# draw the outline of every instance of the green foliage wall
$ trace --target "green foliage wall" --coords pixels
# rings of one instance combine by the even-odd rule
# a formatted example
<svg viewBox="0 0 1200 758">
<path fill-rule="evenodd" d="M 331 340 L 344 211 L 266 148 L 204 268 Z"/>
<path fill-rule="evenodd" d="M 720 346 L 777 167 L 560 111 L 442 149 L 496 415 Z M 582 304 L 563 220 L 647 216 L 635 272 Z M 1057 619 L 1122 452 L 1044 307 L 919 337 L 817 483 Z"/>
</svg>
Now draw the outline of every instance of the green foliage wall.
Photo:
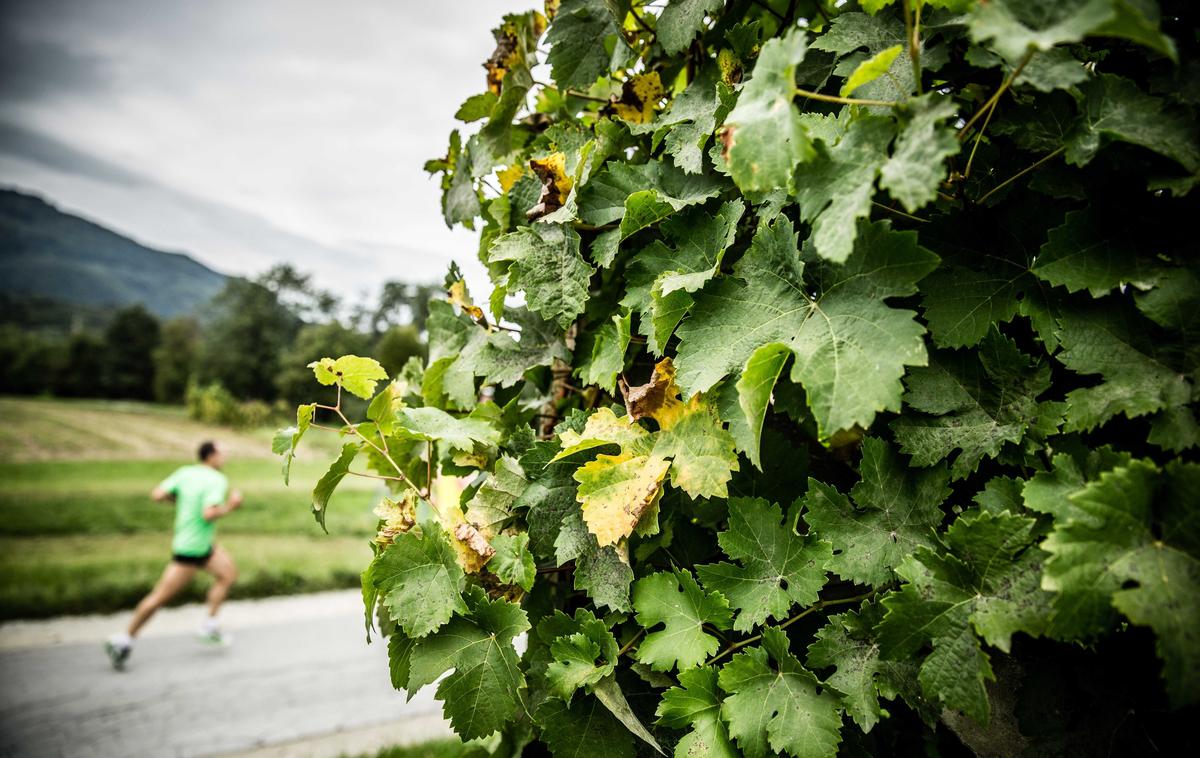
<svg viewBox="0 0 1200 758">
<path fill-rule="evenodd" d="M 370 401 L 365 420 L 349 419 L 341 405 L 306 405 L 274 442 L 287 467 L 316 410 L 345 423 L 343 451 L 313 493 L 318 522 L 338 481 L 369 468 L 392 486 L 363 586 L 368 628 L 385 636 L 393 684 L 410 692 L 433 681 L 456 732 L 498 755 L 537 745 L 559 755 L 820 755 L 974 751 L 982 755 L 1143 754 L 1194 740 L 1185 727 L 1200 698 L 1200 477 L 1195 410 L 1200 302 L 1191 211 L 1199 168 L 1196 16 L 1190 3 L 1143 0 L 864 0 L 860 3 L 569 0 L 502 20 L 487 68 L 487 90 L 466 99 L 456 116 L 469 125 L 427 169 L 441 175 L 445 221 L 476 229 L 495 291 L 478 305 L 452 270 L 445 298 L 429 304 L 429 358 L 394 375 L 355 355 L 313 363 L 317 381 Z"/>
</svg>

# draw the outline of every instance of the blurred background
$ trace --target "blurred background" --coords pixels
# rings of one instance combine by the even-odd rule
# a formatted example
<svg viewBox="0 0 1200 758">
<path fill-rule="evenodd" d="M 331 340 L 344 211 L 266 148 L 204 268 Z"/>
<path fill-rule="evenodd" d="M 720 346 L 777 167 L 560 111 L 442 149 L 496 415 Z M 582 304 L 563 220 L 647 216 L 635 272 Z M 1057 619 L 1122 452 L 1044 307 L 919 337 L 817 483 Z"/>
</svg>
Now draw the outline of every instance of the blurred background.
<svg viewBox="0 0 1200 758">
<path fill-rule="evenodd" d="M 391 373 L 424 351 L 425 304 L 455 260 L 476 294 L 489 292 L 472 233 L 446 229 L 437 181 L 423 171 L 424 161 L 444 155 L 458 104 L 486 88 L 483 64 L 495 45 L 489 29 L 530 3 L 484 0 L 441 2 L 282 0 L 108 0 L 1 0 L 0 5 L 0 683 L 0 754 L 204 755 L 270 749 L 276 754 L 334 754 L 441 735 L 436 706 L 391 692 L 384 651 L 365 644 L 356 588 L 367 561 L 378 492 L 360 479 L 339 489 L 327 537 L 309 515 L 309 493 L 338 442 L 310 435 L 286 488 L 269 444 L 272 429 L 286 425 L 298 402 L 326 399 L 306 363 L 351 352 L 376 357 Z M 240 564 L 230 622 L 243 625 L 243 642 L 218 661 L 194 653 L 189 637 L 196 608 L 153 620 L 129 674 L 113 675 L 98 646 L 156 580 L 169 554 L 172 509 L 150 502 L 146 493 L 207 439 L 223 441 L 230 455 L 227 476 L 246 496 L 246 506 L 219 526 L 219 538 Z M 200 600 L 207 584 L 193 584 L 184 601 Z"/>
</svg>

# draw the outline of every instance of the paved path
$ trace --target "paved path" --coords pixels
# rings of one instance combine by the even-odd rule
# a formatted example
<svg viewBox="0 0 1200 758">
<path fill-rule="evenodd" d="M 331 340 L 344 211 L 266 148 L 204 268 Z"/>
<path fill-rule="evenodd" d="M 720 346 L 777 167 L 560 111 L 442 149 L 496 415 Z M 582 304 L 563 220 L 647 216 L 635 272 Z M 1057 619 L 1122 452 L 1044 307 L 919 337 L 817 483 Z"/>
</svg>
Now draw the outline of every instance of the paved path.
<svg viewBox="0 0 1200 758">
<path fill-rule="evenodd" d="M 234 645 L 227 649 L 204 647 L 192 637 L 204 611 L 197 605 L 163 611 L 150 622 L 124 673 L 114 673 L 102 651 L 102 639 L 126 622 L 129 614 L 0 624 L 0 756 L 198 756 L 252 752 L 273 756 L 328 756 L 372 750 L 382 745 L 431 739 L 449 733 L 428 687 L 409 703 L 389 685 L 385 645 L 365 645 L 360 594 L 350 591 L 228 604 L 222 613 L 224 628 L 234 635 Z"/>
</svg>

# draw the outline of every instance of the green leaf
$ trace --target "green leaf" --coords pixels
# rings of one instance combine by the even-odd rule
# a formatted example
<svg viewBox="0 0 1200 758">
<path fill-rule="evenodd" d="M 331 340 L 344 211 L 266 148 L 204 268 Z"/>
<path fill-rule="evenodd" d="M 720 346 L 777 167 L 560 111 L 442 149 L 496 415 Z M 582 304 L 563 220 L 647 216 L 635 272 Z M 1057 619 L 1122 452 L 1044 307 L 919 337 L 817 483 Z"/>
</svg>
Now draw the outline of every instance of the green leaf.
<svg viewBox="0 0 1200 758">
<path fill-rule="evenodd" d="M 613 67 L 618 67 L 631 52 L 621 33 L 619 20 L 611 10 L 611 5 L 603 0 L 563 0 L 546 35 L 545 42 L 550 48 L 548 59 L 555 82 L 560 88 L 576 88 L 587 90 L 601 75 L 605 74 Z M 615 40 L 615 47 L 609 54 L 609 39 Z"/>
<path fill-rule="evenodd" d="M 633 737 L 595 696 L 589 695 L 575 700 L 569 704 L 556 698 L 548 698 L 538 706 L 534 718 L 542 730 L 541 736 L 554 756 L 612 756 L 616 758 L 631 758 L 635 755 Z"/>
<path fill-rule="evenodd" d="M 455 119 L 468 123 L 489 117 L 499 98 L 493 93 L 489 91 L 470 96 L 464 101 L 455 114 Z"/>
<path fill-rule="evenodd" d="M 1006 443 L 1018 444 L 1033 430 L 1045 408 L 1038 405 L 1037 398 L 1051 386 L 1049 367 L 1019 351 L 1015 344 L 993 328 L 974 353 L 959 351 L 935 351 L 928 367 L 912 368 L 907 379 L 905 401 L 916 413 L 904 414 L 890 424 L 903 453 L 912 456 L 913 465 L 929 466 L 960 451 L 951 464 L 952 479 L 962 479 L 973 473 L 984 457 L 996 458 Z M 1058 419 L 1050 419 L 1051 428 L 1057 428 Z"/>
<path fill-rule="evenodd" d="M 282 470 L 285 486 L 289 484 L 291 466 L 294 460 L 298 444 L 310 426 L 315 412 L 315 402 L 298 406 L 296 426 L 277 431 L 272 440 L 272 452 L 284 456 Z"/>
<path fill-rule="evenodd" d="M 619 611 L 630 611 L 630 586 L 634 577 L 629 564 L 613 546 L 601 547 L 584 522 L 579 510 L 571 510 L 563 517 L 560 530 L 554 542 L 557 563 L 561 565 L 575 560 L 574 589 L 585 590 L 597 605 Z"/>
<path fill-rule="evenodd" d="M 521 466 L 531 479 L 513 504 L 513 509 L 525 509 L 531 549 L 539 557 L 552 557 L 555 553 L 555 544 L 565 515 L 576 508 L 576 484 L 572 475 L 578 464 L 567 461 L 553 462 L 560 446 L 554 441 L 540 441 L 520 457 Z"/>
<path fill-rule="evenodd" d="M 495 331 L 483 338 L 470 341 L 458 355 L 457 365 L 469 367 L 470 373 L 484 377 L 485 382 L 498 384 L 503 387 L 511 386 L 521 380 L 527 371 L 535 367 L 552 365 L 557 358 L 569 362 L 570 354 L 565 345 L 562 332 L 553 321 L 548 321 L 523 307 L 505 309 L 505 318 L 519 326 L 521 332 L 519 341 L 509 332 Z M 464 389 L 469 395 L 460 407 L 470 409 L 476 400 L 474 381 L 464 381 Z M 483 328 L 473 327 L 474 332 L 482 336 L 486 333 Z"/>
<path fill-rule="evenodd" d="M 1005 58 L 1016 61 L 1028 51 L 1049 50 L 1057 45 L 1078 42 L 1091 35 L 1122 36 L 1147 45 L 1173 57 L 1175 48 L 1169 39 L 1157 32 L 1157 19 L 1152 23 L 1126 0 L 1063 0 L 1050 4 L 1029 0 L 992 0 L 976 5 L 968 21 L 971 37 L 978 42 L 988 43 Z"/>
<path fill-rule="evenodd" d="M 899 408 L 905 365 L 924 365 L 926 358 L 921 329 L 909 311 L 890 308 L 882 302 L 885 297 L 912 294 L 916 282 L 935 266 L 938 258 L 916 244 L 914 233 L 893 232 L 886 221 L 864 226 L 857 251 L 843 266 L 812 262 L 807 272 L 796 253 L 796 238 L 790 221 L 783 217 L 757 233 L 748 252 L 734 268 L 735 277 L 718 278 L 698 296 L 690 317 L 681 324 L 677 360 L 679 383 L 687 394 L 707 390 L 728 373 L 740 371 L 758 348 L 777 341 L 788 346 L 796 357 L 790 377 L 803 385 L 823 439 L 839 430 L 869 425 L 879 411 Z"/>
<path fill-rule="evenodd" d="M 1020 630 L 1036 637 L 1042 633 L 1049 610 L 1049 595 L 1039 589 L 1043 552 L 1031 547 L 1034 519 L 1004 513 L 996 514 L 978 511 L 961 515 L 943 536 L 944 552 L 920 546 L 896 571 L 907 583 L 882 601 L 888 612 L 877 628 L 880 647 L 885 660 L 910 660 L 928 643 L 933 649 L 920 665 L 919 680 L 926 697 L 966 714 L 981 724 L 988 724 L 991 710 L 984 683 L 994 678 L 987 653 L 981 648 L 980 639 L 1006 652 L 1011 648 L 1011 635 Z"/>
<path fill-rule="evenodd" d="M 469 617 L 457 617 L 433 634 L 419 641 L 411 655 L 408 691 L 414 692 L 423 685 L 432 683 L 448 670 L 454 671 L 440 681 L 436 693 L 444 705 L 444 712 L 459 736 L 466 740 L 489 736 L 515 717 L 521 704 L 526 681 L 512 640 L 530 628 L 525 612 L 517 605 L 502 599 L 490 600 L 477 589 L 471 596 Z"/>
<path fill-rule="evenodd" d="M 785 37 L 768 40 L 762 47 L 751 78 L 743 87 L 736 105 L 726 118 L 724 139 L 730 176 L 743 192 L 764 191 L 792 185 L 792 174 L 798 164 L 814 157 L 813 148 L 796 108 L 792 104 L 795 94 L 795 68 L 805 57 L 807 36 L 802 30 L 793 29 Z"/>
<path fill-rule="evenodd" d="M 951 99 L 930 94 L 910 100 L 904 112 L 906 117 L 891 156 L 880 170 L 880 187 L 886 190 L 910 212 L 915 212 L 936 199 L 938 190 L 947 175 L 946 159 L 959 153 L 960 145 L 953 128 L 946 124 L 946 120 L 956 115 L 956 109 Z"/>
<path fill-rule="evenodd" d="M 1164 474 L 1151 462 L 1135 459 L 1101 473 L 1095 479 L 1072 491 L 1069 486 L 1039 495 L 1026 490 L 1026 503 L 1055 517 L 1054 529 L 1041 546 L 1052 556 L 1046 561 L 1043 586 L 1055 593 L 1050 631 L 1056 637 L 1071 639 L 1094 636 L 1113 626 L 1115 608 L 1135 624 L 1152 627 L 1172 703 L 1180 707 L 1200 701 L 1200 649 L 1195 621 L 1200 617 L 1200 562 L 1194 555 L 1198 542 L 1192 522 L 1199 506 L 1196 484 L 1200 479 L 1200 466 L 1175 462 Z M 1068 467 L 1065 478 L 1081 485 L 1077 472 Z"/>
<path fill-rule="evenodd" d="M 703 30 L 705 16 L 713 13 L 722 6 L 721 0 L 671 0 L 660 15 L 656 27 L 656 35 L 664 50 L 669 55 L 675 55 L 688 47 L 699 32 Z"/>
<path fill-rule="evenodd" d="M 671 483 L 694 499 L 705 497 L 728 498 L 727 485 L 735 471 L 740 470 L 732 435 L 723 427 L 714 405 L 698 394 L 671 424 L 657 435 L 652 452 L 652 458 L 669 458 Z"/>
<path fill-rule="evenodd" d="M 625 307 L 639 310 L 639 330 L 647 339 L 652 352 L 661 356 L 672 333 L 694 301 L 691 294 L 702 287 L 718 273 L 726 250 L 734 241 L 738 222 L 744 212 L 744 205 L 740 200 L 724 203 L 715 215 L 702 208 L 691 209 L 663 223 L 660 228 L 666 241 L 656 241 L 638 251 L 628 265 L 626 293 L 621 302 Z"/>
<path fill-rule="evenodd" d="M 476 443 L 487 445 L 499 444 L 500 438 L 499 431 L 489 423 L 477 418 L 457 418 L 437 408 L 423 407 L 421 408 L 405 408 L 397 413 L 396 422 L 398 429 L 413 439 L 444 442 L 453 448 L 466 452 L 472 450 Z"/>
<path fill-rule="evenodd" d="M 887 73 L 898 55 L 902 52 L 904 46 L 898 44 L 885 49 L 860 63 L 850 76 L 844 82 L 839 92 L 840 97 L 849 97 L 855 90 Z"/>
<path fill-rule="evenodd" d="M 625 355 L 631 338 L 631 314 L 627 311 L 622 314 L 614 314 L 611 319 L 590 333 L 590 344 L 580 351 L 586 360 L 575 368 L 577 373 L 586 384 L 595 384 L 610 393 L 615 392 L 617 375 L 624 371 Z"/>
<path fill-rule="evenodd" d="M 323 385 L 339 384 L 345 390 L 361 398 L 369 400 L 374 395 L 377 381 L 388 379 L 387 373 L 376 360 L 353 355 L 346 355 L 337 359 L 325 358 L 309 363 L 308 367 L 313 369 L 316 379 Z"/>
<path fill-rule="evenodd" d="M 397 535 L 393 543 L 380 554 L 372 571 L 372 579 L 390 615 L 410 637 L 419 638 L 437 630 L 447 623 L 454 613 L 467 614 L 467 607 L 461 596 L 466 583 L 463 573 L 457 562 L 454 551 L 439 526 L 433 522 L 422 523 L 420 535 L 412 531 Z"/>
<path fill-rule="evenodd" d="M 718 534 L 718 542 L 726 555 L 741 564 L 720 563 L 697 566 L 697 571 L 706 589 L 722 594 L 738 612 L 734 627 L 737 631 L 746 632 L 769 619 L 784 619 L 796 602 L 805 606 L 815 603 L 826 579 L 824 567 L 831 557 L 831 548 L 828 542 L 813 538 L 803 539 L 794 534 L 778 505 L 762 499 L 732 498 L 729 503 L 729 529 Z"/>
<path fill-rule="evenodd" d="M 1193 120 L 1184 113 L 1169 108 L 1165 101 L 1142 92 L 1133 81 L 1109 74 L 1101 74 L 1079 87 L 1083 117 L 1069 136 L 1065 158 L 1067 162 L 1079 166 L 1087 165 L 1106 141 L 1115 140 L 1141 146 L 1175 161 L 1193 175 L 1200 170 L 1200 140 L 1197 136 Z"/>
<path fill-rule="evenodd" d="M 466 517 L 469 522 L 490 534 L 499 530 L 512 516 L 515 501 L 525 489 L 526 481 L 524 474 L 517 460 L 505 454 L 497 460 L 493 471 L 466 504 Z"/>
<path fill-rule="evenodd" d="M 705 667 L 682 671 L 678 676 L 680 686 L 670 688 L 664 693 L 657 709 L 658 723 L 676 729 L 691 729 L 677 744 L 674 753 L 675 758 L 736 758 L 740 755 L 731 742 L 727 728 L 721 717 L 722 697 L 718 687 L 718 674 L 716 670 Z"/>
<path fill-rule="evenodd" d="M 580 256 L 580 237 L 573 227 L 547 224 L 537 224 L 497 238 L 488 253 L 488 263 L 511 262 L 509 277 L 509 291 L 524 291 L 529 309 L 556 323 L 564 330 L 581 313 L 588 298 L 589 277 L 596 271 Z"/>
<path fill-rule="evenodd" d="M 1107 230 L 1099 213 L 1089 210 L 1068 212 L 1062 225 L 1051 230 L 1032 270 L 1036 276 L 1054 285 L 1065 286 L 1071 293 L 1085 289 L 1096 299 L 1125 283 L 1133 283 L 1143 289 L 1148 289 L 1152 282 L 1151 273 L 1142 271 L 1143 264 L 1126 242 Z"/>
<path fill-rule="evenodd" d="M 1121 413 L 1130 418 L 1188 403 L 1192 395 L 1192 387 L 1184 375 L 1169 365 L 1170 346 L 1152 340 L 1136 312 L 1120 301 L 1073 307 L 1064 311 L 1059 319 L 1060 329 L 1056 334 L 1064 349 L 1055 357 L 1068 368 L 1085 375 L 1100 375 L 1103 380 L 1099 385 L 1072 390 L 1067 395 L 1068 408 L 1065 431 L 1091 430 Z"/>
<path fill-rule="evenodd" d="M 817 144 L 817 157 L 796 174 L 795 196 L 800 208 L 802 220 L 812 225 L 811 242 L 818 255 L 830 261 L 845 262 L 855 248 L 855 240 L 859 226 L 855 221 L 869 217 L 875 182 L 888 159 L 887 150 L 896 129 L 890 118 L 863 115 L 851 121 L 850 126 L 835 144 L 829 147 L 822 141 Z"/>
<path fill-rule="evenodd" d="M 519 586 L 528 592 L 532 587 L 536 576 L 536 565 L 532 556 L 528 549 L 529 536 L 525 534 L 506 535 L 502 534 L 491 539 L 490 543 L 496 552 L 488 563 L 488 569 L 504 583 Z"/>
<path fill-rule="evenodd" d="M 577 609 L 573 620 L 561 612 L 539 624 L 538 633 L 549 644 L 553 659 L 545 671 L 550 693 L 570 703 L 577 688 L 591 688 L 614 671 L 619 655 L 618 646 L 607 624 L 596 619 L 592 613 L 584 609 Z M 574 630 L 564 634 L 555 634 L 556 630 Z"/>
<path fill-rule="evenodd" d="M 775 753 L 785 752 L 798 758 L 815 758 L 836 754 L 841 740 L 841 716 L 836 698 L 788 651 L 788 641 L 784 632 L 774 628 L 765 628 L 762 645 L 738 654 L 720 670 L 719 678 L 720 688 L 729 694 L 722 706 L 722 712 L 739 747 L 748 758 L 760 758 Z"/>
<path fill-rule="evenodd" d="M 632 600 L 638 623 L 648 630 L 662 623 L 663 629 L 650 632 L 638 645 L 636 657 L 656 671 L 684 670 L 700 665 L 720 647 L 719 640 L 701 629 L 706 622 L 719 630 L 729 629 L 732 614 L 725 598 L 718 593 L 706 593 L 688 571 L 657 572 L 640 579 L 634 584 Z"/>
<path fill-rule="evenodd" d="M 685 90 L 673 99 L 667 111 L 654 122 L 654 140 L 662 138 L 663 152 L 671 156 L 675 165 L 687 173 L 696 175 L 704 170 L 704 150 L 719 123 L 723 122 L 736 101 L 735 93 L 728 84 L 720 80 L 719 67 L 710 65 L 703 68 Z"/>
<path fill-rule="evenodd" d="M 312 511 L 318 524 L 327 532 L 325 521 L 328 503 L 334 491 L 348 472 L 351 464 L 361 448 L 359 443 L 354 442 L 344 444 L 338 458 L 331 465 L 324 475 L 317 481 L 312 494 Z"/>
<path fill-rule="evenodd" d="M 654 737 L 645 727 L 629 705 L 620 687 L 616 682 L 614 675 L 609 675 L 598 683 L 593 689 L 593 693 L 596 697 L 629 731 L 654 749 L 657 753 L 665 755 Z"/>
<path fill-rule="evenodd" d="M 589 182 L 579 196 L 579 217 L 587 223 L 599 226 L 619 222 L 621 239 L 625 239 L 638 231 L 654 224 L 691 205 L 699 204 L 718 195 L 723 186 L 719 178 L 702 174 L 690 175 L 669 163 L 658 160 L 636 165 L 620 162 L 612 163 Z"/>
<path fill-rule="evenodd" d="M 940 466 L 920 471 L 909 468 L 884 441 L 874 438 L 864 438 L 859 469 L 861 478 L 851 491 L 854 504 L 835 488 L 811 478 L 808 492 L 803 501 L 806 521 L 816 536 L 832 544 L 833 554 L 826 567 L 843 578 L 865 585 L 878 586 L 892 581 L 894 569 L 918 547 L 934 546 L 933 533 L 944 517 L 940 505 L 950 494 L 945 469 Z"/>
<path fill-rule="evenodd" d="M 783 343 L 770 343 L 759 348 L 750 356 L 742 373 L 736 383 L 739 410 L 744 417 L 748 436 L 742 448 L 752 463 L 761 471 L 760 440 L 766 409 L 770 401 L 772 391 L 791 352 Z"/>
<path fill-rule="evenodd" d="M 916 684 L 917 667 L 913 663 L 881 660 L 879 648 L 871 632 L 881 614 L 881 606 L 869 604 L 860 614 L 852 611 L 828 617 L 828 623 L 816 632 L 814 642 L 808 646 L 807 661 L 810 668 L 836 668 L 826 683 L 842 695 L 842 704 L 847 713 L 864 732 L 868 732 L 889 713 L 880 706 L 880 698 L 891 700 Z"/>
</svg>

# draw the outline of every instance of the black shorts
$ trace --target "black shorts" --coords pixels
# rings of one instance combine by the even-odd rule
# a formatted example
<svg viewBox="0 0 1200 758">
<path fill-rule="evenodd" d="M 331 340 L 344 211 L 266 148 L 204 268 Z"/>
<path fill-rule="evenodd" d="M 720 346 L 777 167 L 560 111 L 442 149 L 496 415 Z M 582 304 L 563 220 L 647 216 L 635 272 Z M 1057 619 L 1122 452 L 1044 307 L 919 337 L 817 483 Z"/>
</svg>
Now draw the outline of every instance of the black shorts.
<svg viewBox="0 0 1200 758">
<path fill-rule="evenodd" d="M 181 564 L 203 568 L 211 558 L 214 550 L 210 549 L 206 554 L 196 556 L 177 554 L 173 554 L 172 560 Z"/>
</svg>

